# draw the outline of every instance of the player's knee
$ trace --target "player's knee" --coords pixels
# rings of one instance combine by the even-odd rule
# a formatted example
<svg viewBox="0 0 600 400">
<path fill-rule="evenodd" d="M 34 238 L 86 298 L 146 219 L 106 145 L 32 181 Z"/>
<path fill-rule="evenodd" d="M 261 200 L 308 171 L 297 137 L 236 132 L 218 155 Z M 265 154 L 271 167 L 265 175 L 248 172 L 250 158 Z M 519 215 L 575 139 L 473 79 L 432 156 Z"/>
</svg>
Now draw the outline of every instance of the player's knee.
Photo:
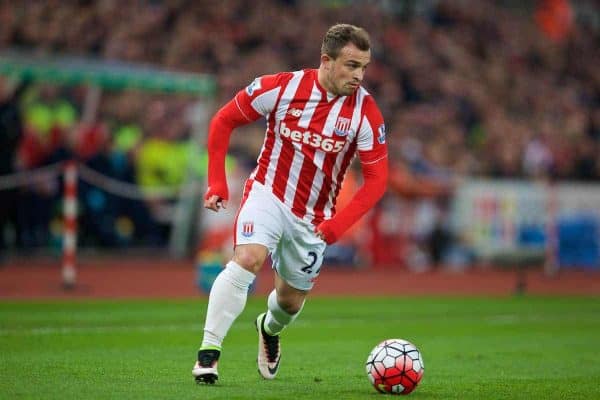
<svg viewBox="0 0 600 400">
<path fill-rule="evenodd" d="M 234 255 L 233 260 L 243 268 L 251 272 L 255 273 L 259 270 L 262 265 L 262 261 L 261 261 L 259 256 L 248 251 L 239 251 Z"/>
<path fill-rule="evenodd" d="M 254 244 L 248 244 L 244 245 L 240 245 L 236 246 L 232 260 L 248 271 L 255 273 L 257 273 L 263 265 L 268 254 L 268 250 L 265 246 Z"/>
</svg>

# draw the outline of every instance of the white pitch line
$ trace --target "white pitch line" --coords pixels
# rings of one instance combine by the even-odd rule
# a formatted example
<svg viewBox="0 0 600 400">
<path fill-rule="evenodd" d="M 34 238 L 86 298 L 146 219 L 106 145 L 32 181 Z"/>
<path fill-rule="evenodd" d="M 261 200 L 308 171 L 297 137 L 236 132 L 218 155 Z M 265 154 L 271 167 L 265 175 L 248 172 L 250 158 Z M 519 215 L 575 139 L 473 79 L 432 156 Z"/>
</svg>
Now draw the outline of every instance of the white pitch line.
<svg viewBox="0 0 600 400">
<path fill-rule="evenodd" d="M 159 325 L 126 325 L 104 326 L 79 326 L 59 327 L 55 326 L 37 327 L 9 328 L 0 328 L 0 336 L 21 335 L 29 335 L 33 336 L 48 335 L 54 335 L 87 334 L 102 334 L 114 332 L 142 332 L 165 331 L 170 332 L 184 330 L 190 331 L 191 330 L 202 331 L 203 325 L 198 323 L 196 324 L 181 324 Z M 321 325 L 325 323 L 329 326 L 343 326 L 349 323 L 361 323 L 364 319 L 356 318 L 339 318 L 335 319 L 329 319 L 325 321 L 313 321 L 299 320 L 294 323 L 295 326 L 304 326 Z M 235 325 L 232 329 L 236 329 Z"/>
<path fill-rule="evenodd" d="M 66 335 L 83 333 L 88 334 L 102 334 L 116 332 L 144 332 L 167 331 L 171 332 L 176 331 L 188 331 L 193 330 L 202 331 L 202 324 L 173 324 L 171 325 L 151 325 L 109 326 L 70 327 L 57 327 L 53 326 L 29 328 L 7 328 L 9 329 L 0 328 L 0 336 L 21 335 L 30 335 L 34 336 L 41 335 L 49 335 L 62 334 Z"/>
</svg>

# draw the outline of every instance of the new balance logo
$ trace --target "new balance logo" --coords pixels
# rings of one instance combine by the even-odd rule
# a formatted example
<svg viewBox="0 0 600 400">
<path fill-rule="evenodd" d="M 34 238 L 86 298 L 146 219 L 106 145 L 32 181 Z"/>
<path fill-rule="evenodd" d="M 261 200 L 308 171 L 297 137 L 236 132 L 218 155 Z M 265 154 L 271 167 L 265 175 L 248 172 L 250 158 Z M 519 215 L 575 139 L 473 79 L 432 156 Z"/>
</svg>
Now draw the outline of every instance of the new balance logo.
<svg viewBox="0 0 600 400">
<path fill-rule="evenodd" d="M 288 110 L 287 114 L 291 115 L 294 117 L 299 118 L 302 114 L 302 110 L 295 108 L 290 108 L 292 109 Z"/>
</svg>

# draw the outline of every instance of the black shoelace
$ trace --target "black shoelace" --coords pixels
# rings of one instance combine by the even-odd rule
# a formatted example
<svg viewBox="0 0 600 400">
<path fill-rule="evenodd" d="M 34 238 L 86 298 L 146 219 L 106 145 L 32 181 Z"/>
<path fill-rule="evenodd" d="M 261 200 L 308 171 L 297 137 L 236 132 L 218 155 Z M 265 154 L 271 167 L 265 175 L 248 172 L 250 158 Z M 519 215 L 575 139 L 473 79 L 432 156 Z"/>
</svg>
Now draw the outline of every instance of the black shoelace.
<svg viewBox="0 0 600 400">
<path fill-rule="evenodd" d="M 203 350 L 198 352 L 198 360 L 201 366 L 204 367 L 208 367 L 212 366 L 214 362 L 218 360 L 220 353 L 218 350 Z"/>
<path fill-rule="evenodd" d="M 272 336 L 267 334 L 263 329 L 262 331 L 265 344 L 266 345 L 267 355 L 269 362 L 276 362 L 279 351 L 279 335 Z"/>
</svg>

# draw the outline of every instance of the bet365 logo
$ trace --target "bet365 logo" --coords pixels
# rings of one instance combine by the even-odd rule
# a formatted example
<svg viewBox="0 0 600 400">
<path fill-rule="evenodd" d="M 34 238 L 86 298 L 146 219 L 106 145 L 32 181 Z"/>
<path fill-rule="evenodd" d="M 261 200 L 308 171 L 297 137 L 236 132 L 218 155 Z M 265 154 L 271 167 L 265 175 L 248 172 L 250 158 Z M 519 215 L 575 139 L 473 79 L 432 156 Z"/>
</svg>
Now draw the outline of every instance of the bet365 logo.
<svg viewBox="0 0 600 400">
<path fill-rule="evenodd" d="M 339 140 L 333 139 L 335 138 L 324 137 L 319 134 L 307 130 L 307 131 L 292 130 L 286 126 L 285 122 L 281 122 L 279 130 L 280 135 L 293 141 L 311 146 L 328 153 L 338 153 L 343 149 L 346 142 L 344 139 Z"/>
</svg>

